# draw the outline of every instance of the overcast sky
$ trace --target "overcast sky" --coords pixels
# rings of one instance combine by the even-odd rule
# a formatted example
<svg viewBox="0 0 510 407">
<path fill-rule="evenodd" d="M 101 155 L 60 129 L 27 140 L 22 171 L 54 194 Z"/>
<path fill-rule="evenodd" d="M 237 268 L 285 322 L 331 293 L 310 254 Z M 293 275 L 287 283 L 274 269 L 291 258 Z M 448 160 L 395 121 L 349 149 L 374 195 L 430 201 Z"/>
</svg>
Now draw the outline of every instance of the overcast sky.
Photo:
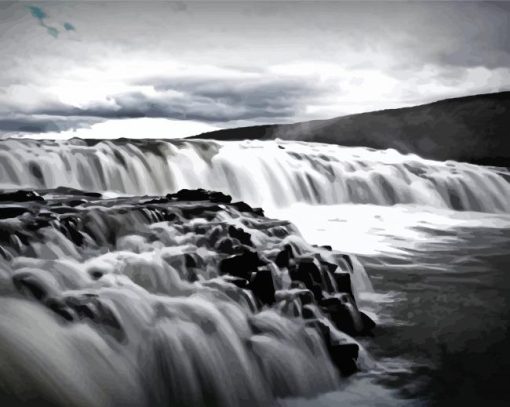
<svg viewBox="0 0 510 407">
<path fill-rule="evenodd" d="M 145 3 L 128 2 L 95 3 L 74 2 L 40 2 L 0 3 L 0 135 L 26 133 L 47 135 L 113 137 L 174 137 L 195 134 L 209 129 L 263 123 L 282 123 L 338 116 L 352 113 L 420 104 L 444 98 L 510 89 L 510 4 L 483 2 L 262 2 L 207 2 Z"/>
</svg>

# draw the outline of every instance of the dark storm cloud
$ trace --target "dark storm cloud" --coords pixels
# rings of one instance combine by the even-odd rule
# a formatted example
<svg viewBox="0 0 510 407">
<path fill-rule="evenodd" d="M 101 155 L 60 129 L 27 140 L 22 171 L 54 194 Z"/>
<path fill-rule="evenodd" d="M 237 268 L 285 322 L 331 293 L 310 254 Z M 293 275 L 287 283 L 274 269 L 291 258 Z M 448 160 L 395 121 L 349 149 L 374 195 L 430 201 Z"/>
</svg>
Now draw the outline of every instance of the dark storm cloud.
<svg viewBox="0 0 510 407">
<path fill-rule="evenodd" d="M 153 91 L 140 91 L 109 95 L 107 103 L 92 104 L 84 108 L 60 107 L 47 110 L 43 109 L 34 113 L 50 115 L 67 115 L 109 118 L 137 118 L 144 117 L 177 119 L 221 123 L 243 120 L 251 120 L 263 118 L 285 120 L 298 115 L 302 99 L 317 97 L 324 89 L 323 85 L 311 84 L 301 79 L 278 78 L 259 78 L 251 80 L 202 78 L 155 78 L 139 83 L 146 86 L 151 83 Z"/>
<path fill-rule="evenodd" d="M 28 133 L 40 133 L 59 132 L 71 129 L 78 128 L 89 127 L 100 120 L 91 118 L 73 117 L 67 115 L 59 117 L 43 117 L 31 115 L 16 115 L 18 116 L 0 118 L 0 132 L 9 134 Z"/>
</svg>

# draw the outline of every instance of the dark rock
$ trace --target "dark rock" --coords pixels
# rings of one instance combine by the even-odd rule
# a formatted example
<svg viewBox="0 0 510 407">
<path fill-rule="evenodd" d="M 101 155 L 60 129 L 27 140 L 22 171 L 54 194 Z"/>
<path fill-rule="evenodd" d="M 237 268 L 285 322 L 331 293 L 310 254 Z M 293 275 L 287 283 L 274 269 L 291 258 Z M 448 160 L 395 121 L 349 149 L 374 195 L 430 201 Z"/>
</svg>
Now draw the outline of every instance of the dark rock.
<svg viewBox="0 0 510 407">
<path fill-rule="evenodd" d="M 190 268 L 198 267 L 197 266 L 197 262 L 195 258 L 192 254 L 189 253 L 185 253 L 184 256 L 185 263 L 185 267 Z"/>
<path fill-rule="evenodd" d="M 208 220 L 212 220 L 216 215 L 217 212 L 221 211 L 221 208 L 217 205 L 205 204 L 207 205 L 200 204 L 189 206 L 182 208 L 182 215 L 187 219 L 192 219 L 198 217 L 202 217 Z"/>
<path fill-rule="evenodd" d="M 224 276 L 225 281 L 226 281 L 235 285 L 240 288 L 244 289 L 248 289 L 249 287 L 249 281 L 243 278 L 226 275 Z"/>
<path fill-rule="evenodd" d="M 148 200 L 144 201 L 140 201 L 141 204 L 164 204 L 169 202 L 169 199 L 166 197 L 159 197 L 155 198 L 152 198 Z"/>
<path fill-rule="evenodd" d="M 353 270 L 353 264 L 351 259 L 349 255 L 345 254 L 342 254 L 341 257 L 347 264 L 349 267 L 352 272 Z"/>
<path fill-rule="evenodd" d="M 300 300 L 303 305 L 313 304 L 315 299 L 314 296 L 314 295 L 311 290 L 306 289 L 302 289 L 297 292 L 297 296 L 298 296 Z"/>
<path fill-rule="evenodd" d="M 68 201 L 67 204 L 72 207 L 73 207 L 85 204 L 89 202 L 84 199 L 75 199 Z"/>
<path fill-rule="evenodd" d="M 5 219 L 17 217 L 22 215 L 30 210 L 26 208 L 21 206 L 3 206 L 1 207 L 0 208 L 0 219 Z"/>
<path fill-rule="evenodd" d="M 31 221 L 25 223 L 24 226 L 26 230 L 35 231 L 39 230 L 41 228 L 50 226 L 50 220 L 42 218 L 38 217 L 40 218 L 36 218 Z"/>
<path fill-rule="evenodd" d="M 291 289 L 307 289 L 307 288 L 304 284 L 304 283 L 298 280 L 293 280 L 295 281 L 291 281 L 290 286 Z"/>
<path fill-rule="evenodd" d="M 275 264 L 280 268 L 284 267 L 288 268 L 290 266 L 290 262 L 293 257 L 294 257 L 292 247 L 288 244 L 286 244 L 282 250 L 278 253 L 275 259 Z"/>
<path fill-rule="evenodd" d="M 101 270 L 94 269 L 89 271 L 89 275 L 90 275 L 92 279 L 97 280 L 101 278 L 104 274 Z"/>
<path fill-rule="evenodd" d="M 356 361 L 359 355 L 359 347 L 356 343 L 344 342 L 340 342 L 332 338 L 331 331 L 328 325 L 324 321 L 317 319 L 312 319 L 307 322 L 307 326 L 310 326 L 317 330 L 317 331 L 322 338 L 332 361 L 343 376 L 348 376 L 358 371 L 358 367 Z"/>
<path fill-rule="evenodd" d="M 39 301 L 43 301 L 51 295 L 53 291 L 46 281 L 39 275 L 31 271 L 22 271 L 14 274 L 12 278 L 14 285 L 18 291 L 25 294 L 29 294 Z"/>
<path fill-rule="evenodd" d="M 376 324 L 367 314 L 362 311 L 359 311 L 363 325 L 363 332 L 361 333 L 369 335 L 373 330 L 376 326 Z"/>
<path fill-rule="evenodd" d="M 351 295 L 353 295 L 351 283 L 351 277 L 349 272 L 346 272 L 336 271 L 333 275 L 339 292 L 347 293 Z"/>
<path fill-rule="evenodd" d="M 289 270 L 289 274 L 292 280 L 298 280 L 303 282 L 307 288 L 313 291 L 312 287 L 316 284 L 321 286 L 321 271 L 319 266 L 314 258 L 310 257 L 303 256 L 300 258 L 296 259 L 296 266 Z"/>
<path fill-rule="evenodd" d="M 275 259 L 275 263 L 279 268 L 288 267 L 289 267 L 290 261 L 290 257 L 287 251 L 285 250 L 281 250 L 277 255 Z"/>
<path fill-rule="evenodd" d="M 281 226 L 276 226 L 271 229 L 271 231 L 273 236 L 283 239 L 289 235 L 289 233 L 287 229 Z"/>
<path fill-rule="evenodd" d="M 73 311 L 62 301 L 55 298 L 51 298 L 46 301 L 45 300 L 45 305 L 54 312 L 63 318 L 68 321 L 72 321 L 75 320 L 75 315 Z"/>
<path fill-rule="evenodd" d="M 65 187 L 59 186 L 52 191 L 50 192 L 55 193 L 61 195 L 86 196 L 84 197 L 96 198 L 100 199 L 102 197 L 102 193 L 84 191 L 77 189 L 69 187 Z"/>
<path fill-rule="evenodd" d="M 332 360 L 335 365 L 339 370 L 343 376 L 347 376 L 352 374 L 358 371 L 358 367 L 356 361 L 358 357 L 359 351 L 359 346 L 355 343 L 329 343 L 327 346 L 328 351 Z"/>
<path fill-rule="evenodd" d="M 321 266 L 328 272 L 333 274 L 338 267 L 338 265 L 324 261 L 320 261 Z"/>
<path fill-rule="evenodd" d="M 234 252 L 234 247 L 235 243 L 233 239 L 229 237 L 224 237 L 217 242 L 216 246 L 216 250 L 222 253 L 229 254 L 233 254 Z"/>
<path fill-rule="evenodd" d="M 65 307 L 81 318 L 88 318 L 93 322 L 104 327 L 109 333 L 119 341 L 125 339 L 125 332 L 122 326 L 120 318 L 115 309 L 112 303 L 109 302 L 92 293 L 86 293 L 69 296 L 64 299 Z M 54 312 L 61 312 L 62 306 L 56 304 Z"/>
<path fill-rule="evenodd" d="M 231 204 L 234 207 L 239 211 L 242 212 L 252 212 L 252 207 L 246 203 L 242 201 L 238 201 Z"/>
<path fill-rule="evenodd" d="M 263 265 L 257 252 L 250 250 L 244 250 L 244 252 L 240 254 L 236 254 L 228 257 L 222 260 L 219 265 L 220 273 L 223 274 L 230 274 L 230 275 L 243 278 L 250 281 L 251 273 L 256 271 L 259 266 Z"/>
<path fill-rule="evenodd" d="M 304 305 L 302 308 L 302 318 L 307 319 L 311 319 L 316 318 L 315 312 L 314 312 L 313 308 L 309 305 Z"/>
<path fill-rule="evenodd" d="M 360 314 L 350 295 L 346 294 L 323 298 L 319 303 L 323 311 L 327 314 L 338 329 L 350 335 L 354 335 L 363 333 L 364 329 Z"/>
<path fill-rule="evenodd" d="M 66 235 L 72 242 L 79 246 L 83 245 L 84 239 L 83 234 L 79 231 L 79 227 L 77 226 L 81 224 L 80 219 L 76 218 L 68 217 L 61 219 L 60 225 L 60 231 Z"/>
<path fill-rule="evenodd" d="M 27 191 L 20 190 L 13 192 L 0 192 L 0 202 L 21 202 L 40 201 L 44 201 L 44 198 L 34 191 Z"/>
<path fill-rule="evenodd" d="M 183 189 L 174 194 L 168 194 L 167 197 L 168 199 L 175 198 L 181 201 L 210 201 L 216 203 L 230 203 L 232 198 L 228 195 L 226 195 L 220 192 L 208 191 L 201 189 L 191 190 L 187 189 Z"/>
<path fill-rule="evenodd" d="M 320 301 L 323 297 L 323 291 L 320 285 L 315 283 L 314 283 L 310 289 L 310 290 L 313 294 L 316 301 Z"/>
<path fill-rule="evenodd" d="M 222 226 L 218 225 L 209 230 L 209 231 L 206 235 L 208 242 L 210 246 L 214 247 L 218 241 L 223 231 L 223 230 Z"/>
<path fill-rule="evenodd" d="M 251 235 L 243 230 L 242 228 L 237 228 L 232 225 L 230 225 L 228 229 L 228 234 L 232 237 L 238 239 L 241 243 L 249 246 L 253 246 L 253 244 L 251 240 Z"/>
<path fill-rule="evenodd" d="M 221 192 L 209 192 L 209 200 L 212 202 L 219 203 L 223 203 L 227 204 L 231 202 L 233 198 L 229 195 L 224 194 Z"/>
<path fill-rule="evenodd" d="M 57 214 L 62 214 L 79 213 L 80 210 L 76 208 L 69 206 L 66 205 L 66 206 L 63 205 L 61 206 L 52 207 L 52 211 Z"/>
<path fill-rule="evenodd" d="M 240 212 L 245 212 L 252 213 L 256 214 L 260 216 L 264 216 L 264 211 L 260 208 L 253 208 L 249 205 L 242 201 L 238 201 L 240 202 L 235 202 L 230 205 L 234 207 Z"/>
<path fill-rule="evenodd" d="M 254 294 L 262 303 L 270 305 L 275 302 L 275 290 L 273 278 L 271 270 L 267 267 L 261 267 L 255 274 L 249 286 Z"/>
<path fill-rule="evenodd" d="M 323 340 L 326 345 L 326 346 L 330 344 L 331 340 L 331 334 L 329 326 L 322 320 L 320 319 L 313 319 L 306 321 L 306 325 L 315 329 L 319 334 Z"/>
<path fill-rule="evenodd" d="M 73 309 L 79 318 L 87 318 L 93 320 L 96 318 L 96 309 L 93 303 L 93 298 L 84 296 L 74 297 L 75 296 L 65 297 L 65 302 L 67 306 Z"/>
</svg>

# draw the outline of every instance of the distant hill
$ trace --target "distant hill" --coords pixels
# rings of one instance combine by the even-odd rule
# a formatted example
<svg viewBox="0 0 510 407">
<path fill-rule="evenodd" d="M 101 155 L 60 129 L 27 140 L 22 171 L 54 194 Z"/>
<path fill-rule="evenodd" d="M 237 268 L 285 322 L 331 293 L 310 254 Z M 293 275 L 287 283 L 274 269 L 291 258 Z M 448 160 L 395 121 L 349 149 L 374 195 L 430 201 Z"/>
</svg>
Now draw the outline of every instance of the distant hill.
<svg viewBox="0 0 510 407">
<path fill-rule="evenodd" d="M 227 140 L 258 139 L 281 139 L 320 142 L 350 146 L 364 146 L 379 149 L 394 148 L 403 153 L 415 153 L 426 158 L 441 160 L 449 159 L 474 163 L 510 167 L 510 91 L 497 93 L 484 94 L 443 100 L 428 104 L 406 108 L 384 110 L 346 116 L 325 120 L 320 120 L 282 125 L 266 125 L 220 130 L 202 134 L 193 138 Z"/>
</svg>

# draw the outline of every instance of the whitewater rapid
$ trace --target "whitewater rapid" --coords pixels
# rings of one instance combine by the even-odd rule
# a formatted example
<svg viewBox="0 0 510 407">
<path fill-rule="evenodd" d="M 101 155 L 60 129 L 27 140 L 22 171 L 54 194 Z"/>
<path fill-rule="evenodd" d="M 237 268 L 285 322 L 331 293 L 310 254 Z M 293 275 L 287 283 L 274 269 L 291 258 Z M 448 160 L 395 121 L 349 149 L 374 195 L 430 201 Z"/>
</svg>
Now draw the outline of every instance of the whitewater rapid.
<svg viewBox="0 0 510 407">
<path fill-rule="evenodd" d="M 504 169 L 482 167 L 465 163 L 426 160 L 414 155 L 403 155 L 394 150 L 377 150 L 310 143 L 279 141 L 254 141 L 232 142 L 172 140 L 168 141 L 84 141 L 76 139 L 64 141 L 10 140 L 0 142 L 0 188 L 50 188 L 65 186 L 86 190 L 141 195 L 173 192 L 183 188 L 203 188 L 225 192 L 236 198 L 264 208 L 284 208 L 296 202 L 325 205 L 352 203 L 381 205 L 408 204 L 447 209 L 487 212 L 510 212 L 510 174 Z"/>
</svg>

